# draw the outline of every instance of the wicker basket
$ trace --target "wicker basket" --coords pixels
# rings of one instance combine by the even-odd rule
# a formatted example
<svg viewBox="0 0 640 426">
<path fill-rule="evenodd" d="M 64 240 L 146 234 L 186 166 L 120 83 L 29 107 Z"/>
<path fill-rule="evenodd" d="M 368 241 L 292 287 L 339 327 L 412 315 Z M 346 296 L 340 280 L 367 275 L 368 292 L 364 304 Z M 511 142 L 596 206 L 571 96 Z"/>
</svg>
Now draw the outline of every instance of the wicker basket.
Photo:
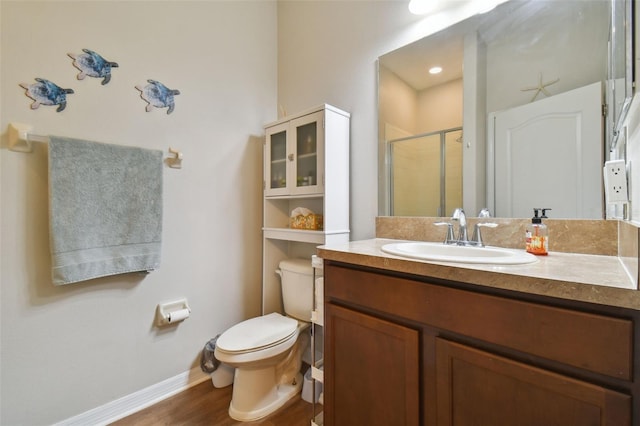
<svg viewBox="0 0 640 426">
<path fill-rule="evenodd" d="M 323 219 L 322 215 L 318 214 L 309 214 L 307 215 L 298 215 L 290 218 L 290 226 L 292 229 L 311 230 L 323 230 Z"/>
</svg>

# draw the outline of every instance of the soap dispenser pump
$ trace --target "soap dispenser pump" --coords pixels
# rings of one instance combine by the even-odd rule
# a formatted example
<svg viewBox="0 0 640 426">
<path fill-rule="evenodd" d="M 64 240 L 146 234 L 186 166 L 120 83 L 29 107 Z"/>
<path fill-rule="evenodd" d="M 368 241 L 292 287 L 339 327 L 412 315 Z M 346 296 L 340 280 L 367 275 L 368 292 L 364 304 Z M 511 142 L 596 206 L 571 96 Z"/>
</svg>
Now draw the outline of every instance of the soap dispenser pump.
<svg viewBox="0 0 640 426">
<path fill-rule="evenodd" d="M 536 255 L 548 255 L 548 230 L 546 225 L 542 221 L 543 218 L 547 218 L 546 213 L 547 210 L 552 210 L 549 208 L 534 208 L 534 216 L 526 229 L 526 251 Z M 538 215 L 541 211 L 541 216 Z"/>
</svg>

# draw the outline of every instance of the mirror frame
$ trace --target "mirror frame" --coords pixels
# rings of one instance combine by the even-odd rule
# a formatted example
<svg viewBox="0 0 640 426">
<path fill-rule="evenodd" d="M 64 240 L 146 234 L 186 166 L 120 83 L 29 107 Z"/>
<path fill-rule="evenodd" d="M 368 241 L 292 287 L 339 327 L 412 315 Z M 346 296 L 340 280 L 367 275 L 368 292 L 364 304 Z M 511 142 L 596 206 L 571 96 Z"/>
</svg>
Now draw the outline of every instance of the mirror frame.
<svg viewBox="0 0 640 426">
<path fill-rule="evenodd" d="M 630 107 L 634 92 L 634 42 L 633 35 L 635 23 L 633 13 L 633 0 L 611 0 L 611 18 L 609 54 L 608 80 L 612 86 L 607 91 L 607 107 L 611 115 L 610 130 L 607 135 L 609 151 L 613 151 L 617 145 Z M 622 73 L 624 77 L 622 87 L 616 87 L 616 76 L 620 71 L 616 66 L 617 62 L 612 57 L 619 48 L 624 52 L 624 63 Z M 623 92 L 620 110 L 617 116 L 615 106 L 617 91 Z M 615 37 L 619 16 L 622 20 L 623 36 L 619 39 Z"/>
</svg>

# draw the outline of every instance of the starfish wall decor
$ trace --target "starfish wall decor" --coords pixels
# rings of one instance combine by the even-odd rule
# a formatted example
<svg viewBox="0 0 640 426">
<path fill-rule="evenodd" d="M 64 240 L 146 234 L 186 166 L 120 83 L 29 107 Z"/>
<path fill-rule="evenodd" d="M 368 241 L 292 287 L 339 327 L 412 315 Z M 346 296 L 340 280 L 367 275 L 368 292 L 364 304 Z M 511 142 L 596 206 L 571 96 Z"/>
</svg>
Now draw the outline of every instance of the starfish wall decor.
<svg viewBox="0 0 640 426">
<path fill-rule="evenodd" d="M 527 87 L 520 90 L 523 91 L 536 91 L 530 102 L 535 101 L 539 93 L 542 93 L 548 97 L 552 95 L 545 88 L 549 86 L 558 82 L 559 78 L 552 81 L 547 82 L 543 82 L 542 73 L 539 73 L 539 81 L 537 86 L 533 87 Z"/>
</svg>

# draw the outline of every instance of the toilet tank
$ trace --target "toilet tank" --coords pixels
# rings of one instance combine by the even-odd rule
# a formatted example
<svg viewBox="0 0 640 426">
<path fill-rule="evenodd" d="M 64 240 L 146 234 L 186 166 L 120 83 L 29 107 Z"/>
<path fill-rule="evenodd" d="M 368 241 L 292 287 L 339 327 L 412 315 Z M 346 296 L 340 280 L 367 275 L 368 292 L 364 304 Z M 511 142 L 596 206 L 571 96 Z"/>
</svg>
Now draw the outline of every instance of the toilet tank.
<svg viewBox="0 0 640 426">
<path fill-rule="evenodd" d="M 279 263 L 284 308 L 286 315 L 303 321 L 310 322 L 313 303 L 313 270 L 310 259 L 285 259 Z"/>
</svg>

